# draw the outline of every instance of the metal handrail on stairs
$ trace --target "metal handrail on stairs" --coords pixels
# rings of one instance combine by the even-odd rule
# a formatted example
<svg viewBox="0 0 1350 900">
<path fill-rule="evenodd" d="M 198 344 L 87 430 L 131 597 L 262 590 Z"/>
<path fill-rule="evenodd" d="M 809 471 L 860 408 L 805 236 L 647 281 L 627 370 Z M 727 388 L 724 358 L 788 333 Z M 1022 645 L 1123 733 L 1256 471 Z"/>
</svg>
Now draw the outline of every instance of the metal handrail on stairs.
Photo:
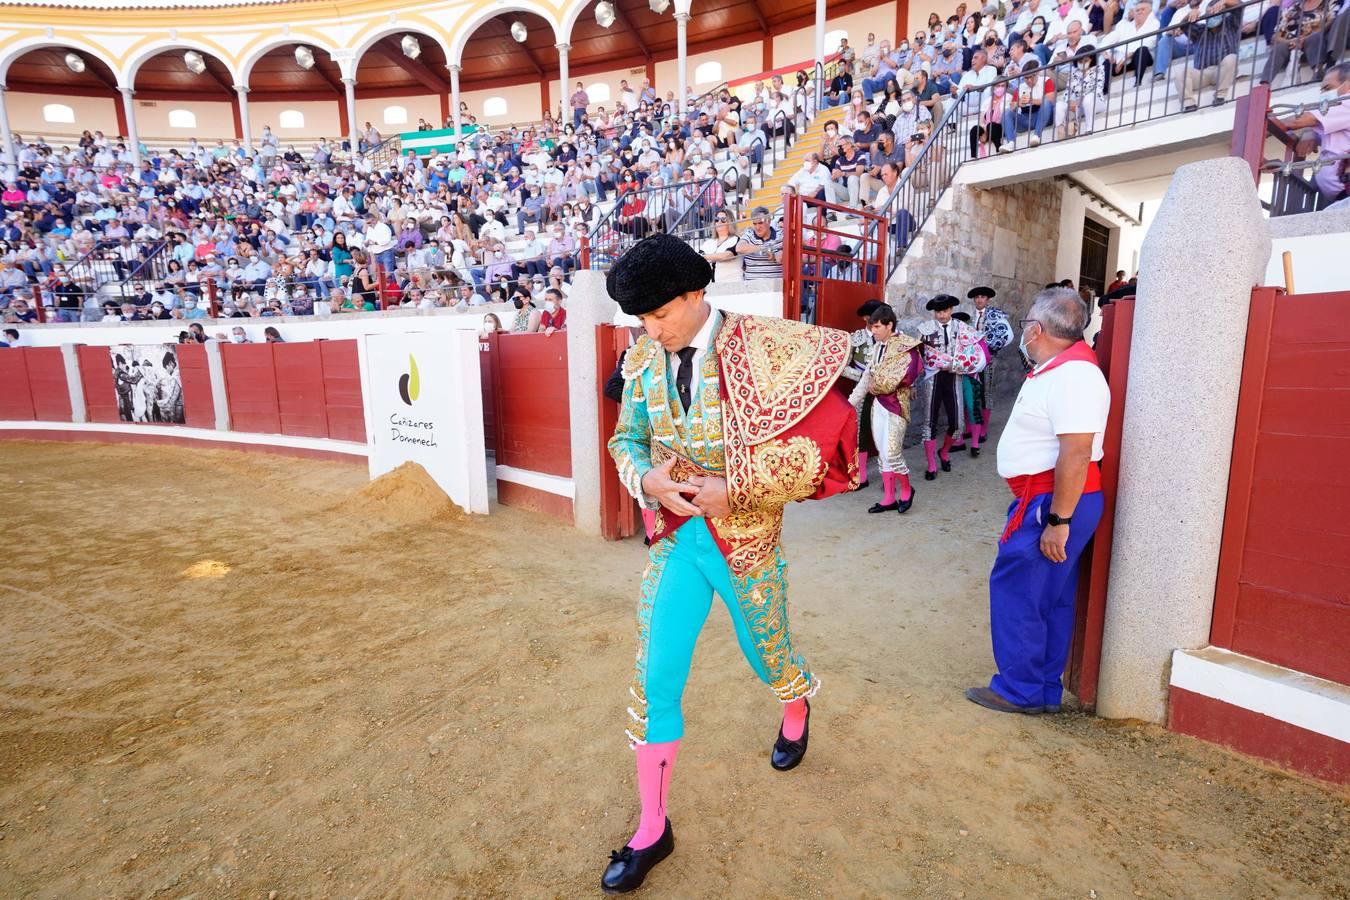
<svg viewBox="0 0 1350 900">
<path fill-rule="evenodd" d="M 1050 66 L 1037 66 L 1038 78 L 1080 69 L 1085 75 L 1098 68 L 1108 87 L 1090 103 L 1080 98 L 1073 113 L 1056 101 L 1053 113 L 1068 112 L 1069 122 L 1041 121 L 1039 133 L 1036 114 L 1013 113 L 1011 123 L 1017 134 L 1003 134 L 1008 117 L 1001 122 L 990 121 L 989 110 L 1009 97 L 1016 97 L 1024 79 L 1021 74 L 1007 75 L 971 90 L 960 90 L 909 164 L 905 167 L 878 212 L 885 217 L 888 234 L 887 281 L 901 265 L 911 244 L 963 164 L 986 157 L 1084 137 L 1223 104 L 1198 105 L 1200 86 L 1187 105 L 1184 93 L 1173 90 L 1199 74 L 1192 66 L 1193 52 L 1177 60 L 1162 79 L 1140 72 L 1138 82 L 1113 96 L 1109 89 L 1110 81 L 1132 79 L 1136 73 L 1110 74 L 1112 58 L 1140 65 L 1143 51 L 1164 35 L 1179 35 L 1188 28 L 1202 34 L 1211 26 L 1223 27 L 1222 17 L 1233 16 L 1238 24 L 1250 8 L 1258 21 L 1281 9 L 1279 0 L 1249 0 L 1221 12 L 1200 16 L 1179 26 L 1171 25 L 1121 43 L 1090 48 L 1067 58 L 1052 59 Z M 1248 74 L 1233 84 L 1232 93 L 1249 93 L 1257 83 L 1258 63 L 1262 58 L 1259 51 L 1250 53 Z M 1321 78 L 1319 65 L 1311 65 L 1312 78 L 1301 80 L 1303 68 L 1294 60 L 1293 75 L 1281 90 L 1309 84 Z M 1248 36 L 1239 31 L 1239 59 L 1244 40 L 1260 41 L 1259 31 Z"/>
</svg>

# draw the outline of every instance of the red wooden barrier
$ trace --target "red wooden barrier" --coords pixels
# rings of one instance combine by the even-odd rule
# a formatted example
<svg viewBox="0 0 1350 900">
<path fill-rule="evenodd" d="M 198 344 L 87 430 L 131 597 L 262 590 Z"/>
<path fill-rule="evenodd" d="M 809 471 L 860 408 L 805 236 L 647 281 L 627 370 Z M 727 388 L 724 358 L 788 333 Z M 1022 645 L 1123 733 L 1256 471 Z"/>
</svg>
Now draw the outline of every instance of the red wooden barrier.
<svg viewBox="0 0 1350 900">
<path fill-rule="evenodd" d="M 1211 641 L 1215 645 L 1347 685 L 1350 680 L 1350 594 L 1350 537 L 1343 512 L 1350 507 L 1350 472 L 1343 463 L 1350 454 L 1350 389 L 1343 374 L 1350 370 L 1350 345 L 1344 337 L 1350 327 L 1350 293 L 1283 296 L 1275 287 L 1253 290 L 1217 581 Z"/>
<path fill-rule="evenodd" d="M 76 348 L 80 372 L 80 378 L 84 394 L 87 420 L 94 423 L 117 423 L 121 421 L 109 347 L 81 345 Z"/>
<path fill-rule="evenodd" d="M 268 345 L 272 351 L 281 433 L 301 437 L 328 438 L 329 432 L 326 411 L 325 383 L 320 342 L 312 341 L 300 343 L 276 343 Z"/>
<path fill-rule="evenodd" d="M 34 416 L 38 421 L 72 422 L 72 409 L 63 353 L 60 347 L 31 347 L 21 349 L 27 368 Z"/>
<path fill-rule="evenodd" d="M 357 344 L 356 340 L 325 340 L 319 342 L 323 375 L 324 405 L 329 439 L 366 443 L 363 399 L 359 368 Z"/>
<path fill-rule="evenodd" d="M 1086 710 L 1094 708 L 1099 674 L 1119 472 L 1124 410 L 1128 386 L 1128 372 L 1133 325 L 1134 299 L 1128 298 L 1109 304 L 1103 312 L 1102 327 L 1097 339 L 1097 353 L 1111 392 L 1111 402 L 1103 445 L 1104 456 L 1100 464 L 1102 476 L 1103 514 L 1086 555 L 1086 564 L 1081 567 L 1077 600 L 1074 635 L 1068 666 L 1066 684 Z"/>
<path fill-rule="evenodd" d="M 0 419 L 15 421 L 30 421 L 35 419 L 35 415 L 24 349 L 20 348 L 0 349 Z"/>
<path fill-rule="evenodd" d="M 222 344 L 221 348 L 232 431 L 274 434 L 282 433 L 272 346 L 268 344 Z"/>
<path fill-rule="evenodd" d="M 496 463 L 526 470 L 564 477 L 571 477 L 569 394 L 566 338 L 562 333 L 550 336 L 541 334 L 494 335 L 490 337 L 497 424 Z"/>
<path fill-rule="evenodd" d="M 616 428 L 621 407 L 604 394 L 604 385 L 615 369 L 628 342 L 628 330 L 604 324 L 596 326 L 597 363 L 596 368 L 599 397 L 599 433 L 601 472 L 601 524 L 602 536 L 609 540 L 619 540 L 637 532 L 636 504 L 622 485 L 608 451 L 608 442 Z"/>
<path fill-rule="evenodd" d="M 214 429 L 216 425 L 214 402 L 206 350 L 204 344 L 178 344 L 179 369 L 183 390 L 185 426 Z"/>
</svg>

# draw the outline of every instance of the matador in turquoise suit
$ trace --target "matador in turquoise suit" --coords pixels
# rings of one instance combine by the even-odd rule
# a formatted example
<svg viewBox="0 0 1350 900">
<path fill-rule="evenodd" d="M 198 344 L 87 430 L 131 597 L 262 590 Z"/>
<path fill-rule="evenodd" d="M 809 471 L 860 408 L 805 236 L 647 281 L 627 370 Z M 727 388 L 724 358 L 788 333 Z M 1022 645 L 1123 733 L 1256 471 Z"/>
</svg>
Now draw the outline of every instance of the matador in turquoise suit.
<svg viewBox="0 0 1350 900">
<path fill-rule="evenodd" d="M 638 641 L 635 671 L 628 698 L 626 733 L 635 750 L 641 811 L 637 832 L 621 851 L 613 853 L 602 879 L 602 889 L 615 894 L 638 888 L 648 872 L 674 849 L 673 832 L 665 810 L 670 780 L 684 726 L 680 704 L 696 642 L 716 592 L 727 606 L 741 650 L 754 673 L 783 705 L 783 718 L 769 761 L 782 772 L 798 766 L 807 749 L 810 704 L 821 682 L 792 643 L 788 624 L 785 565 L 780 539 L 785 504 L 852 490 L 858 484 L 856 414 L 841 392 L 830 389 L 851 359 L 849 334 L 781 319 L 718 312 L 703 297 L 712 274 L 708 263 L 678 238 L 658 234 L 632 247 L 610 271 L 607 288 L 624 312 L 641 318 L 646 334 L 628 351 L 623 368 L 625 386 L 620 421 L 608 446 L 624 485 L 643 507 L 656 511 L 656 525 L 637 607 Z"/>
</svg>

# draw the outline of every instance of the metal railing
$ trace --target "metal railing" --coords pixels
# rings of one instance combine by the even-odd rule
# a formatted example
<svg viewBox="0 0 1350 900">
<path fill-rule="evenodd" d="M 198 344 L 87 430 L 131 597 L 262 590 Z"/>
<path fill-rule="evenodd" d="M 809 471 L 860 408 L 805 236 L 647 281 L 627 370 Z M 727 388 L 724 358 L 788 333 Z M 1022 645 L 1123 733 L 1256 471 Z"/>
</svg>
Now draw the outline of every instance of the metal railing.
<svg viewBox="0 0 1350 900">
<path fill-rule="evenodd" d="M 887 246 L 884 229 L 885 223 L 880 216 L 850 207 L 793 194 L 784 204 L 784 317 L 832 327 L 850 328 L 856 320 L 855 310 L 862 301 L 884 296 Z M 841 219 L 852 219 L 861 223 L 860 234 L 841 228 Z"/>
<path fill-rule="evenodd" d="M 1042 94 L 1019 73 L 1003 76 L 974 89 L 957 89 L 956 99 L 949 103 L 927 139 L 908 162 L 879 212 L 889 221 L 888 277 L 900 265 L 909 246 L 963 163 L 1001 153 L 1018 152 L 1041 145 L 1084 137 L 1199 110 L 1200 91 L 1210 92 L 1210 82 L 1222 82 L 1226 93 L 1219 106 L 1249 92 L 1263 78 L 1280 79 L 1288 67 L 1293 72 L 1281 89 L 1309 84 L 1320 78 L 1321 61 L 1314 61 L 1313 77 L 1305 77 L 1297 55 L 1274 50 L 1262 55 L 1261 48 L 1278 24 L 1280 0 L 1247 0 L 1221 12 L 1200 16 L 1180 26 L 1172 24 L 1123 42 L 1098 47 L 1085 37 L 1080 45 L 1089 48 L 1067 57 L 1053 57 L 1045 67 L 1030 51 L 1023 59 L 1036 63 L 1037 82 L 1055 78 L 1054 103 L 1034 102 Z M 1193 64 L 1198 46 L 1237 26 L 1237 46 L 1214 66 L 1198 69 Z M 1164 72 L 1150 71 L 1167 57 L 1153 54 L 1165 36 L 1172 58 Z M 1176 46 L 1184 30 L 1190 43 L 1185 51 Z M 1101 90 L 1088 91 L 1094 80 L 1100 78 Z"/>
<path fill-rule="evenodd" d="M 1279 120 L 1284 117 L 1297 117 L 1315 110 L 1324 115 L 1334 106 L 1350 102 L 1348 99 L 1325 99 L 1306 104 L 1278 104 L 1270 106 L 1266 112 L 1266 132 L 1280 141 L 1284 149 L 1284 160 L 1260 159 L 1260 171 L 1270 174 L 1272 180 L 1269 212 L 1272 217 L 1315 211 L 1327 205 L 1326 195 L 1312 180 L 1325 167 L 1334 167 L 1340 176 L 1340 182 L 1344 185 L 1350 158 L 1348 153 L 1329 153 L 1320 149 L 1315 157 L 1310 157 L 1299 149 L 1300 135 L 1286 128 Z"/>
<path fill-rule="evenodd" d="M 597 270 L 607 269 L 625 252 L 644 237 L 657 232 L 669 233 L 686 240 L 694 240 L 710 232 L 716 210 L 725 208 L 725 195 L 720 176 L 713 176 L 693 183 L 699 189 L 693 197 L 684 196 L 688 182 L 629 190 L 616 197 L 615 205 L 591 230 L 581 254 L 582 267 Z M 624 215 L 624 208 L 637 201 L 643 205 L 631 215 Z"/>
</svg>

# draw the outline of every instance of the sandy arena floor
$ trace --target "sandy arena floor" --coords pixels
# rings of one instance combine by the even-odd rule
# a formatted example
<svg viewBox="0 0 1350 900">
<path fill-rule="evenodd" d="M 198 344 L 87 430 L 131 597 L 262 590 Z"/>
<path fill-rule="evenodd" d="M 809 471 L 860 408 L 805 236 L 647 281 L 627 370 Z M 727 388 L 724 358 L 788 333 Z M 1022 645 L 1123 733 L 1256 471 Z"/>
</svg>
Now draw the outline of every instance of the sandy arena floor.
<svg viewBox="0 0 1350 900">
<path fill-rule="evenodd" d="M 473 520 L 436 510 L 414 484 L 383 499 L 362 492 L 365 468 L 218 452 L 81 445 L 1 444 L 7 552 L 0 587 L 0 897 L 595 897 L 602 864 L 627 838 L 637 815 L 623 710 L 633 655 L 632 607 L 644 551 L 639 541 L 610 545 L 510 508 Z M 1350 797 L 1152 727 L 1107 723 L 1079 714 L 1037 720 L 986 713 L 960 695 L 990 674 L 985 583 L 1005 496 L 988 455 L 919 490 L 917 506 L 906 518 L 865 516 L 874 496 L 853 495 L 790 511 L 787 538 L 797 643 L 823 677 L 806 765 L 784 776 L 767 765 L 779 707 L 740 659 L 724 609 L 713 608 L 687 695 L 688 730 L 670 802 L 679 848 L 643 888 L 645 897 L 1350 897 Z"/>
</svg>

